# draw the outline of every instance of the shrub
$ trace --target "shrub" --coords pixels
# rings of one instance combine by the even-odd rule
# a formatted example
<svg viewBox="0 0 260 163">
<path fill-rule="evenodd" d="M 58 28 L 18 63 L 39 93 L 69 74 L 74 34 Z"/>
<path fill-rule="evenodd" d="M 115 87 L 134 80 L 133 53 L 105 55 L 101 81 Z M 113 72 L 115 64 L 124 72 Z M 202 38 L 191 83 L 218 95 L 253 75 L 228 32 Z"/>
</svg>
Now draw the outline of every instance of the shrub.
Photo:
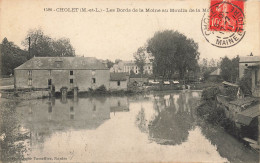
<svg viewBox="0 0 260 163">
<path fill-rule="evenodd" d="M 249 70 L 245 70 L 244 75 L 240 80 L 239 83 L 239 85 L 242 91 L 245 95 L 252 95 L 251 88 L 252 88 L 252 84 L 251 71 Z"/>
<path fill-rule="evenodd" d="M 103 85 L 102 85 L 96 89 L 95 90 L 96 93 L 107 93 L 107 90 L 105 86 Z"/>
<path fill-rule="evenodd" d="M 202 96 L 201 94 L 202 100 L 215 100 L 216 98 L 216 96 L 219 92 L 220 94 L 220 91 L 218 87 L 211 87 L 207 88 L 202 91 Z"/>
</svg>

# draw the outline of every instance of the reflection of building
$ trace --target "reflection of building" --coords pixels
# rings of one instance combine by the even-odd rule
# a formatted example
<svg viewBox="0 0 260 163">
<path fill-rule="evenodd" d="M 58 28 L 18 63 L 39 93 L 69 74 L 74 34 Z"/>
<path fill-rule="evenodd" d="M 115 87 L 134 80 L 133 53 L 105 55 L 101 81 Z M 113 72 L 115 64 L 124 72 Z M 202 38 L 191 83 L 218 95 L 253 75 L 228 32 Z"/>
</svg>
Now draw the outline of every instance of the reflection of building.
<svg viewBox="0 0 260 163">
<path fill-rule="evenodd" d="M 110 103 L 110 111 L 113 112 L 118 112 L 129 111 L 129 105 L 128 98 L 126 97 L 112 97 L 109 99 Z"/>
<path fill-rule="evenodd" d="M 65 103 L 60 99 L 51 98 L 50 100 L 38 100 L 24 101 L 22 105 L 17 110 L 17 112 L 21 118 L 21 126 L 24 128 L 29 130 L 31 137 L 31 143 L 34 145 L 39 145 L 39 149 L 43 145 L 46 138 L 57 132 L 66 132 L 69 130 L 92 130 L 97 128 L 110 118 L 110 112 L 122 112 L 129 111 L 129 105 L 127 97 L 97 97 L 95 98 L 87 98 L 67 99 L 67 102 Z"/>
<path fill-rule="evenodd" d="M 135 74 L 139 74 L 139 70 L 140 71 L 138 67 L 135 63 L 134 61 L 121 61 L 117 64 L 113 64 L 115 65 L 110 69 L 110 72 L 126 72 L 130 73 L 131 69 Z M 144 74 L 152 74 L 153 72 L 152 68 L 152 64 L 151 62 L 147 62 L 144 66 Z"/>
<path fill-rule="evenodd" d="M 129 81 L 129 74 L 127 73 L 122 72 L 120 73 L 110 73 L 110 90 L 127 90 L 127 86 Z"/>
<path fill-rule="evenodd" d="M 60 99 L 55 99 L 51 101 L 45 100 L 37 100 L 28 102 L 24 102 L 24 105 L 18 109 L 18 112 L 21 116 L 21 120 L 23 127 L 30 130 L 33 144 L 42 144 L 38 142 L 44 142 L 45 138 L 49 136 L 58 131 L 65 131 L 71 129 L 95 129 L 98 127 L 108 119 L 110 119 L 110 103 L 108 99 L 103 97 L 104 98 L 90 98 L 75 100 L 69 98 L 66 104 L 62 103 Z"/>
<path fill-rule="evenodd" d="M 63 87 L 70 89 L 77 87 L 80 91 L 88 91 L 90 87 L 94 89 L 102 85 L 109 89 L 109 79 L 110 77 L 109 70 L 103 63 L 98 60 L 94 58 L 86 57 L 34 57 L 20 66 L 15 69 L 15 88 L 54 88 L 57 93 Z"/>
</svg>

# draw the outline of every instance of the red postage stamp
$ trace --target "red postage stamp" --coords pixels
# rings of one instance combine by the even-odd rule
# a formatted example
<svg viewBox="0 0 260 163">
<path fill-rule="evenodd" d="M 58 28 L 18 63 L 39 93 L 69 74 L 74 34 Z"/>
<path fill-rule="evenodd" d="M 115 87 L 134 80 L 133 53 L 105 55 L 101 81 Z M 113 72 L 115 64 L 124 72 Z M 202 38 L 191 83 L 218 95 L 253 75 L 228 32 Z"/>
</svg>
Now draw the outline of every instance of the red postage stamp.
<svg viewBox="0 0 260 163">
<path fill-rule="evenodd" d="M 204 15 L 201 22 L 201 29 L 204 36 L 207 41 L 214 46 L 222 48 L 226 48 L 231 47 L 235 45 L 241 41 L 245 34 L 245 28 L 244 30 L 245 25 L 244 4 L 244 0 L 211 0 L 209 13 Z"/>
<path fill-rule="evenodd" d="M 239 32 L 243 31 L 244 19 L 244 1 L 240 0 L 211 0 L 209 17 L 210 15 L 209 25 L 209 29 L 215 31 L 224 31 Z"/>
</svg>

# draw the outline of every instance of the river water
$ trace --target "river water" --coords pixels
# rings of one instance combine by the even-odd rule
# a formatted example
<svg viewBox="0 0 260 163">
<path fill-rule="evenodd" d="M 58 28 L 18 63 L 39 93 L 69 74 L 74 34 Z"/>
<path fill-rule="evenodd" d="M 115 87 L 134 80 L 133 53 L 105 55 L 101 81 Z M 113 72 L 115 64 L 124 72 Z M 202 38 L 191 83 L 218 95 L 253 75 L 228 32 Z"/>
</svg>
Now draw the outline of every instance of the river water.
<svg viewBox="0 0 260 163">
<path fill-rule="evenodd" d="M 143 95 L 116 97 L 99 97 L 83 98 L 61 99 L 44 99 L 24 101 L 15 104 L 12 118 L 7 119 L 13 124 L 6 129 L 18 127 L 18 132 L 22 138 L 18 141 L 20 146 L 16 147 L 17 143 L 13 142 L 14 149 L 7 152 L 1 157 L 7 157 L 16 152 L 24 157 L 22 162 L 114 162 L 222 162 L 259 162 L 258 154 L 241 143 L 221 129 L 204 123 L 199 123 L 194 109 L 198 105 L 200 97 L 200 92 L 196 91 L 177 91 L 173 92 L 160 92 Z M 6 132 L 12 135 L 18 133 L 10 129 L 13 132 Z"/>
</svg>

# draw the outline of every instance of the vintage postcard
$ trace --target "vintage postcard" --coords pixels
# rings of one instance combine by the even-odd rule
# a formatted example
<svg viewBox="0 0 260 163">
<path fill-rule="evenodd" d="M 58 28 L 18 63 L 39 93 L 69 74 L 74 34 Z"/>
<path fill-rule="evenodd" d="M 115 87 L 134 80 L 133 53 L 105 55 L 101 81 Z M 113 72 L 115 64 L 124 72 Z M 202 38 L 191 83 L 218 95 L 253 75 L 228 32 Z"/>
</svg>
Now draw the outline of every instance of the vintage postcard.
<svg viewBox="0 0 260 163">
<path fill-rule="evenodd" d="M 0 162 L 46 163 L 103 162 L 189 162 L 241 162 L 258 163 L 260 147 L 260 110 L 259 106 L 260 86 L 260 0 L 114 0 L 4 0 L 0 0 L 0 151 Z"/>
</svg>

